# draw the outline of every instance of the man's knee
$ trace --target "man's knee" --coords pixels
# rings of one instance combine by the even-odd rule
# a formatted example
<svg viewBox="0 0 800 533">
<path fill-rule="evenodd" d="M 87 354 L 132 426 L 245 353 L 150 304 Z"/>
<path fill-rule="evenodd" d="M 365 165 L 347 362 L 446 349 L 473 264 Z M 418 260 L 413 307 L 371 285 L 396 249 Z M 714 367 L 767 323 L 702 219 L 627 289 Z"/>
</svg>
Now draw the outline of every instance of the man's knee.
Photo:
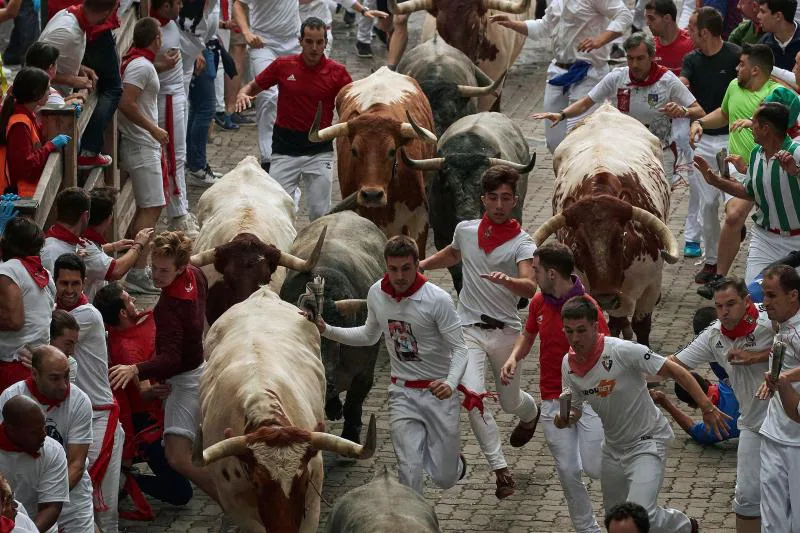
<svg viewBox="0 0 800 533">
<path fill-rule="evenodd" d="M 751 205 L 749 202 L 740 202 L 733 199 L 726 204 L 725 209 L 725 224 L 735 228 L 741 227 L 745 223 L 747 215 L 749 214 Z"/>
</svg>

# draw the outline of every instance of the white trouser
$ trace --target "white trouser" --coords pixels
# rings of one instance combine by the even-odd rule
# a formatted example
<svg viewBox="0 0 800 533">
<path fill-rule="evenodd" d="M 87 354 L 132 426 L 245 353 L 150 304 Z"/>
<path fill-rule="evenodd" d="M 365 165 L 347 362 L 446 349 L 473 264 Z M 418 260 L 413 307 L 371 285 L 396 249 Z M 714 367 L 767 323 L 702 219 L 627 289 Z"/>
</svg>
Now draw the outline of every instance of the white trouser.
<svg viewBox="0 0 800 533">
<path fill-rule="evenodd" d="M 754 224 L 751 229 L 750 236 L 750 241 L 746 263 L 745 281 L 749 285 L 764 268 L 793 251 L 800 250 L 800 235 L 793 236 L 774 234 Z"/>
<path fill-rule="evenodd" d="M 372 40 L 372 31 L 375 23 L 375 19 L 370 19 L 359 14 L 358 17 L 356 42 L 370 44 Z M 376 9 L 376 0 L 366 0 L 361 4 L 371 10 Z"/>
<path fill-rule="evenodd" d="M 313 155 L 294 156 L 279 154 L 273 154 L 269 175 L 274 179 L 284 188 L 287 193 L 295 199 L 295 210 L 299 210 L 299 195 L 295 194 L 299 187 L 302 179 L 305 186 L 305 196 L 309 211 L 309 219 L 312 221 L 324 215 L 330 210 L 331 202 L 333 152 L 324 152 Z"/>
<path fill-rule="evenodd" d="M 225 113 L 225 87 L 224 89 L 225 72 L 220 58 L 220 62 L 215 79 L 216 112 L 221 113 Z M 230 30 L 219 28 L 217 34 L 227 52 L 230 51 Z"/>
<path fill-rule="evenodd" d="M 175 184 L 170 181 L 169 188 L 170 197 L 167 202 L 167 215 L 171 218 L 188 215 L 188 200 L 185 181 L 186 141 L 187 101 L 183 94 L 172 95 L 173 111 L 173 132 L 169 133 L 174 139 L 177 186 L 180 194 L 175 194 Z M 166 129 L 166 116 L 165 112 L 166 100 L 166 95 L 158 94 L 159 127 Z"/>
<path fill-rule="evenodd" d="M 278 91 L 277 87 L 272 87 L 267 90 L 260 92 L 256 98 L 256 117 L 261 158 L 261 163 L 271 161 L 272 151 L 272 136 L 277 113 L 277 99 Z M 266 68 L 278 57 L 295 54 L 300 52 L 299 42 L 297 38 L 293 38 L 284 42 L 278 42 L 267 39 L 267 43 L 263 48 L 257 49 L 248 47 L 251 68 L 254 78 Z"/>
<path fill-rule="evenodd" d="M 758 433 L 746 428 L 742 428 L 738 439 L 737 462 L 737 475 L 734 499 L 732 505 L 734 512 L 745 517 L 760 517 L 761 488 L 760 484 L 761 462 L 761 446 L 762 438 Z"/>
<path fill-rule="evenodd" d="M 82 478 L 70 491 L 69 496 L 70 501 L 63 504 L 62 510 L 58 517 L 57 523 L 59 532 L 64 533 L 94 533 L 94 511 L 92 495 L 92 486 L 87 469 Z"/>
<path fill-rule="evenodd" d="M 690 181 L 690 188 L 696 188 L 699 201 L 700 219 L 703 225 L 703 240 L 705 244 L 705 263 L 714 266 L 717 262 L 718 248 L 721 228 L 719 211 L 721 202 L 723 206 L 726 200 L 725 194 L 715 187 L 707 183 L 697 169 L 693 169 Z M 718 171 L 716 159 L 716 154 L 728 145 L 728 135 L 703 135 L 695 149 L 695 155 L 703 158 L 713 170 Z"/>
<path fill-rule="evenodd" d="M 576 425 L 565 429 L 558 429 L 553 422 L 555 415 L 560 412 L 559 400 L 543 400 L 541 406 L 542 413 L 539 424 L 542 428 L 550 451 L 555 461 L 556 469 L 574 528 L 577 533 L 600 533 L 601 530 L 594 513 L 587 489 L 581 478 L 582 471 L 592 479 L 599 479 L 601 471 L 601 446 L 604 436 L 602 421 L 587 402 L 583 404 L 581 417 Z"/>
<path fill-rule="evenodd" d="M 433 396 L 428 389 L 413 389 L 390 384 L 389 389 L 390 428 L 392 441 L 398 464 L 399 482 L 411 488 L 419 494 L 423 495 L 423 472 L 427 472 L 437 486 L 444 489 L 452 487 L 458 480 L 461 470 L 459 455 L 460 445 L 459 420 L 460 401 L 457 392 L 445 400 L 440 400 Z"/>
<path fill-rule="evenodd" d="M 571 104 L 587 95 L 590 90 L 609 72 L 609 66 L 603 66 L 602 68 L 592 67 L 588 71 L 587 76 L 582 82 L 571 87 L 564 94 L 563 87 L 552 86 L 546 82 L 543 99 L 544 111 L 558 113 Z M 565 137 L 567 133 L 573 129 L 577 123 L 594 110 L 595 105 L 585 113 L 577 117 L 567 119 L 552 127 L 548 121 L 544 126 L 547 147 L 551 154 Z M 568 71 L 560 68 L 552 61 L 547 68 L 547 81 Z"/>
<path fill-rule="evenodd" d="M 681 10 L 678 17 L 677 23 L 678 27 L 682 29 L 686 29 L 688 25 L 690 17 L 696 8 L 696 3 L 692 0 L 684 0 Z M 643 3 L 645 3 L 644 0 L 639 0 Z"/>
<path fill-rule="evenodd" d="M 762 533 L 800 533 L 800 447 L 783 445 L 767 437 L 762 437 L 761 448 L 761 502 L 760 509 L 761 513 Z"/>
<path fill-rule="evenodd" d="M 119 482 L 121 473 L 122 456 L 125 434 L 121 425 L 118 421 L 116 429 L 110 461 L 101 485 L 102 503 L 108 509 L 104 511 L 96 511 L 95 516 L 95 523 L 103 533 L 117 533 L 119 517 L 118 508 L 118 496 L 120 488 Z M 93 441 L 88 452 L 88 459 L 90 468 L 94 464 L 99 455 L 108 422 L 109 411 L 95 411 L 92 421 Z"/>
<path fill-rule="evenodd" d="M 637 28 L 641 31 L 644 30 L 645 24 L 645 6 L 648 0 L 635 0 L 635 3 L 633 11 L 633 17 L 632 26 Z"/>
<path fill-rule="evenodd" d="M 686 242 L 701 242 L 702 236 L 702 216 L 700 209 L 699 193 L 694 182 L 693 151 L 689 142 L 689 133 L 690 121 L 687 117 L 671 120 L 672 141 L 675 145 L 675 160 L 673 166 L 673 175 L 670 181 L 673 185 L 677 182 L 682 181 L 689 185 L 690 190 L 684 237 Z"/>
<path fill-rule="evenodd" d="M 484 330 L 474 327 L 463 327 L 463 333 L 468 353 L 468 363 L 461 384 L 470 391 L 480 395 L 486 393 L 485 380 L 485 371 L 487 356 L 492 360 L 503 360 L 507 359 L 518 336 L 518 331 L 506 327 L 502 330 Z M 485 404 L 483 416 L 476 407 L 468 412 L 471 428 L 489 464 L 491 470 L 495 471 L 507 467 L 507 463 L 502 452 L 499 431 L 491 410 Z"/>
<path fill-rule="evenodd" d="M 650 521 L 650 533 L 691 533 L 691 524 L 689 518 L 678 510 L 659 507 L 656 502 L 663 482 L 666 459 L 666 442 L 654 439 L 648 439 L 622 450 L 616 450 L 604 442 L 602 452 L 601 484 L 605 509 L 610 509 L 614 506 L 627 501 L 639 504 L 647 510 Z"/>
<path fill-rule="evenodd" d="M 164 435 L 174 435 L 183 437 L 194 442 L 200 422 L 200 406 L 199 387 L 204 368 L 204 364 L 197 368 L 174 376 L 166 381 L 172 387 L 165 403 L 164 420 Z"/>
</svg>

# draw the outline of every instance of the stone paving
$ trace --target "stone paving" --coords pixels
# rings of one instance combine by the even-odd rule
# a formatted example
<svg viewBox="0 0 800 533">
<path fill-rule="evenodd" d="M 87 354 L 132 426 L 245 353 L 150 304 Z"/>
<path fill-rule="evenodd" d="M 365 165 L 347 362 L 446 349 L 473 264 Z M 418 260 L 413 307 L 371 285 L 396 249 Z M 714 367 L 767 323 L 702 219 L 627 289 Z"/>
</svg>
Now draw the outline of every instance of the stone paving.
<svg viewBox="0 0 800 533">
<path fill-rule="evenodd" d="M 494 497 L 494 479 L 469 427 L 466 415 L 462 410 L 462 447 L 470 466 L 467 478 L 445 492 L 428 486 L 425 497 L 434 505 L 443 530 L 449 532 L 510 533 L 559 533 L 572 531 L 562 491 L 541 431 L 522 449 L 510 448 L 506 439 L 517 421 L 501 411 L 497 402 L 489 402 L 503 436 L 506 458 L 517 480 L 517 494 L 501 502 Z M 676 438 L 672 444 L 660 500 L 662 505 L 675 507 L 698 519 L 703 532 L 729 532 L 734 530 L 734 517 L 730 507 L 735 481 L 736 441 L 712 447 L 702 447 L 691 442 L 677 425 L 673 424 Z M 527 118 L 531 113 L 541 109 L 543 84 L 548 55 L 544 44 L 528 41 L 520 58 L 509 74 L 503 96 L 504 113 L 514 118 L 538 156 L 536 168 L 530 175 L 524 214 L 524 227 L 531 232 L 551 215 L 552 179 L 552 158 L 544 146 L 544 126 Z M 373 459 L 358 463 L 342 463 L 327 455 L 323 496 L 331 505 L 346 492 L 367 482 L 386 464 L 394 471 L 395 461 L 389 434 L 387 395 L 389 361 L 383 349 L 377 366 L 375 385 L 365 404 L 365 420 L 370 412 L 378 415 L 378 449 Z M 693 277 L 697 267 L 693 259 L 665 267 L 662 300 L 654 315 L 652 346 L 658 353 L 671 354 L 691 339 L 691 317 L 697 307 L 709 303 L 696 295 Z M 197 490 L 194 498 L 186 507 L 178 508 L 153 502 L 157 517 L 155 522 L 122 522 L 121 530 L 140 532 L 179 532 L 200 533 L 220 531 L 222 510 Z M 256 128 L 243 128 L 237 132 L 216 131 L 209 144 L 209 160 L 215 170 L 227 172 L 246 155 L 258 155 Z M 346 27 L 337 14 L 334 26 L 334 59 L 344 62 L 355 80 L 383 64 L 384 49 L 376 38 L 373 42 L 376 58 L 359 60 L 354 51 L 355 27 Z M 674 193 L 669 223 L 677 239 L 681 243 L 688 196 L 686 189 Z M 523 365 L 522 386 L 538 398 L 538 342 Z M 602 517 L 602 500 L 599 481 L 589 481 L 588 486 L 597 517 Z M 417 42 L 423 16 L 418 13 L 411 16 L 410 47 Z M 452 283 L 446 271 L 430 272 L 432 281 L 452 291 Z M 331 507 L 323 503 L 320 532 Z M 341 422 L 330 422 L 328 430 L 339 433 Z M 309 222 L 302 210 L 297 223 L 300 228 Z M 193 205 L 203 190 L 190 190 Z M 743 273 L 741 253 L 734 270 Z M 334 184 L 334 201 L 340 199 L 338 184 Z M 429 253 L 434 249 L 429 238 Z"/>
</svg>

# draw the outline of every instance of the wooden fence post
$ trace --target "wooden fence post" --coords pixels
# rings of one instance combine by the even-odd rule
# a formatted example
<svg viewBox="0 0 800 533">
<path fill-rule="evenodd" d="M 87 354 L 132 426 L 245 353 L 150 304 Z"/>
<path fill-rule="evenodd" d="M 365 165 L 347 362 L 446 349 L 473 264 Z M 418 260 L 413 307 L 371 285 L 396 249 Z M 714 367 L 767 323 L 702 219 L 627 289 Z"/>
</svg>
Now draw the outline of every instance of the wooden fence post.
<svg viewBox="0 0 800 533">
<path fill-rule="evenodd" d="M 41 112 L 44 128 L 45 140 L 49 140 L 59 134 L 65 134 L 71 137 L 71 141 L 63 148 L 63 180 L 59 190 L 69 187 L 77 186 L 77 158 L 79 151 L 79 138 L 78 123 L 75 109 L 71 104 L 61 107 L 44 107 Z"/>
</svg>

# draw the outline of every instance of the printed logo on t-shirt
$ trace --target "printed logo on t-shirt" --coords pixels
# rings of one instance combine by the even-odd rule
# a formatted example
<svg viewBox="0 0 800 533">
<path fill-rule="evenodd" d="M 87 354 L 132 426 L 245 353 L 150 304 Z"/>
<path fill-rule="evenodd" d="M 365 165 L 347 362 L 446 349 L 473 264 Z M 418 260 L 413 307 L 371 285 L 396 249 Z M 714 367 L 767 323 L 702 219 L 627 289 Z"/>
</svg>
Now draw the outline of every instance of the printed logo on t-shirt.
<svg viewBox="0 0 800 533">
<path fill-rule="evenodd" d="M 600 381 L 596 387 L 586 390 L 582 391 L 585 396 L 596 395 L 601 398 L 604 398 L 608 396 L 612 393 L 614 389 L 616 384 L 616 380 L 604 380 L 606 379 Z"/>
<path fill-rule="evenodd" d="M 421 360 L 418 355 L 418 345 L 410 324 L 404 321 L 396 320 L 388 320 L 388 327 L 390 336 L 394 344 L 395 353 L 400 360 L 405 362 Z"/>
<path fill-rule="evenodd" d="M 62 436 L 58 430 L 53 420 L 48 418 L 45 423 L 46 435 L 56 440 L 59 444 L 64 445 L 64 440 Z"/>
<path fill-rule="evenodd" d="M 613 364 L 613 359 L 608 355 L 603 355 L 602 358 L 601 363 L 604 369 L 609 373 L 611 369 Z"/>
<path fill-rule="evenodd" d="M 656 93 L 650 93 L 647 100 L 648 104 L 651 108 L 655 108 L 658 105 L 659 101 L 659 95 Z"/>
<path fill-rule="evenodd" d="M 294 75 L 292 74 L 290 74 L 288 78 L 287 76 L 287 81 L 296 81 L 296 79 Z"/>
<path fill-rule="evenodd" d="M 746 334 L 744 347 L 751 347 L 755 346 L 755 335 L 752 333 Z"/>
<path fill-rule="evenodd" d="M 617 88 L 617 107 L 620 112 L 626 113 L 630 111 L 630 107 L 631 89 L 627 88 Z"/>
<path fill-rule="evenodd" d="M 718 339 L 716 344 L 715 347 L 716 348 L 723 348 L 723 344 L 722 344 L 721 340 Z"/>
</svg>

